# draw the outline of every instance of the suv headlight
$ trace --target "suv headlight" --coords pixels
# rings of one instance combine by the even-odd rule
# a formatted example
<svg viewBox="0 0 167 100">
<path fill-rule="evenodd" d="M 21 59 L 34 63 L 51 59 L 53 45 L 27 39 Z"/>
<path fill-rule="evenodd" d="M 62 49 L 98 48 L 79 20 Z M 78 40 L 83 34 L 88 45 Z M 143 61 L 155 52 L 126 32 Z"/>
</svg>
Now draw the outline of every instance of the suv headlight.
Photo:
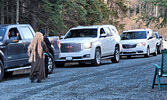
<svg viewBox="0 0 167 100">
<path fill-rule="evenodd" d="M 137 46 L 145 46 L 147 44 L 145 43 L 138 43 Z"/>
<path fill-rule="evenodd" d="M 84 45 L 85 49 L 88 49 L 92 47 L 92 43 L 90 42 L 85 42 Z"/>
</svg>

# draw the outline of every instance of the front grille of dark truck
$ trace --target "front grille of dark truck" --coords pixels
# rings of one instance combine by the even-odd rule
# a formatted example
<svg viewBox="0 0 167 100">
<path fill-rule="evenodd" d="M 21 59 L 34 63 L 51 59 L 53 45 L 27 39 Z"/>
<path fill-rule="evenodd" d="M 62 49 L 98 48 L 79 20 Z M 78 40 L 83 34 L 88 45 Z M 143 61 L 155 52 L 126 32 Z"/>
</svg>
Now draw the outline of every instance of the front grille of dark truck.
<svg viewBox="0 0 167 100">
<path fill-rule="evenodd" d="M 61 51 L 62 53 L 75 52 L 79 52 L 81 49 L 81 43 L 61 43 Z"/>
<path fill-rule="evenodd" d="M 129 44 L 126 44 L 122 45 L 124 49 L 135 48 L 136 46 L 136 44 L 131 45 Z"/>
</svg>

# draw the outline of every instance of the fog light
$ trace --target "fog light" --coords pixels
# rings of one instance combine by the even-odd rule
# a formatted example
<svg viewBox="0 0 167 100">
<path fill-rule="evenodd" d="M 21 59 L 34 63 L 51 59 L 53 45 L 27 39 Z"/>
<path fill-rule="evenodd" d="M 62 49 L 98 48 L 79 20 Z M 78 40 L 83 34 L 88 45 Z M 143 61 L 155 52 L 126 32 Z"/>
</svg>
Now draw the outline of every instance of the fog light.
<svg viewBox="0 0 167 100">
<path fill-rule="evenodd" d="M 87 54 L 82 57 L 86 58 L 90 58 L 90 54 Z"/>
<path fill-rule="evenodd" d="M 143 51 L 136 51 L 139 53 L 143 53 Z"/>
</svg>

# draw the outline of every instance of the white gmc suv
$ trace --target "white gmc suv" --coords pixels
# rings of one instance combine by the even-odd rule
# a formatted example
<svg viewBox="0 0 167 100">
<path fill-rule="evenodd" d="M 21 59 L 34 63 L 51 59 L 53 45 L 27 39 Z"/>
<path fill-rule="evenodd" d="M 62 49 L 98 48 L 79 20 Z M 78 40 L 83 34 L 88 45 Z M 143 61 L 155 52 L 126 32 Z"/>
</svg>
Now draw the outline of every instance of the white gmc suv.
<svg viewBox="0 0 167 100">
<path fill-rule="evenodd" d="M 145 57 L 149 57 L 150 54 L 153 54 L 155 57 L 157 54 L 157 44 L 158 46 L 157 41 L 155 35 L 151 29 L 139 29 L 135 30 L 132 30 L 124 31 L 121 35 L 122 51 L 121 56 L 123 55 L 128 57 L 129 58 L 134 55 L 144 55 Z"/>
<path fill-rule="evenodd" d="M 80 26 L 73 28 L 70 29 L 63 38 L 63 39 L 60 40 L 60 52 L 59 59 L 57 59 L 55 64 L 56 64 L 57 67 L 64 66 L 65 63 L 68 62 L 78 62 L 81 64 L 89 64 L 100 65 L 102 59 L 110 58 L 111 59 L 113 63 L 115 63 L 119 62 L 120 58 L 120 53 L 122 45 L 121 44 L 120 37 L 116 28 L 112 25 L 96 25 L 94 26 Z"/>
</svg>

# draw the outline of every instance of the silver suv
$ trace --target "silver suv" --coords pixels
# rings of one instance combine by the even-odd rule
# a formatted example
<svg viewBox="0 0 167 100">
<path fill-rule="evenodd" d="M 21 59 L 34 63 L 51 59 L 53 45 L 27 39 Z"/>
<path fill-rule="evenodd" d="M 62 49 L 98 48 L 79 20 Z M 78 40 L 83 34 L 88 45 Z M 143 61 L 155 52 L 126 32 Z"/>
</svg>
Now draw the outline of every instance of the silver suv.
<svg viewBox="0 0 167 100">
<path fill-rule="evenodd" d="M 119 62 L 120 56 L 121 47 L 120 37 L 116 28 L 112 25 L 98 25 L 94 26 L 80 26 L 72 28 L 67 32 L 63 39 L 60 40 L 60 54 L 59 59 L 56 60 L 56 65 L 57 67 L 62 66 L 67 62 L 79 62 L 80 64 L 91 63 L 95 65 L 100 65 L 101 61 L 101 59 L 105 59 L 109 58 L 114 62 L 116 63 Z"/>
</svg>

